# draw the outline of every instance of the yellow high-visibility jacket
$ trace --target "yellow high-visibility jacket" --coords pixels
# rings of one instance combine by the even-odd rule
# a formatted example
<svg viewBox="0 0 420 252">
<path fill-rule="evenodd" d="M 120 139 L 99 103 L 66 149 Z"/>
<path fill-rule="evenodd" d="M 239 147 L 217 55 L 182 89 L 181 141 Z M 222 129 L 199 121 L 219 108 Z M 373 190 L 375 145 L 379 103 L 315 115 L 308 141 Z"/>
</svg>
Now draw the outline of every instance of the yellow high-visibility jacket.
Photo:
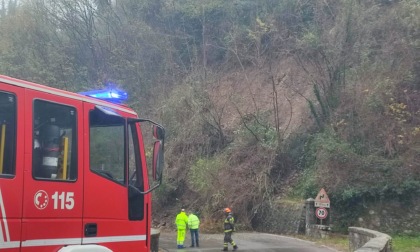
<svg viewBox="0 0 420 252">
<path fill-rule="evenodd" d="M 191 229 L 198 229 L 199 227 L 200 222 L 199 218 L 195 215 L 194 214 L 190 214 L 188 217 L 188 227 Z"/>
<path fill-rule="evenodd" d="M 186 229 L 187 227 L 188 221 L 188 217 L 185 212 L 180 212 L 176 217 L 175 223 L 177 227 L 177 229 Z"/>
</svg>

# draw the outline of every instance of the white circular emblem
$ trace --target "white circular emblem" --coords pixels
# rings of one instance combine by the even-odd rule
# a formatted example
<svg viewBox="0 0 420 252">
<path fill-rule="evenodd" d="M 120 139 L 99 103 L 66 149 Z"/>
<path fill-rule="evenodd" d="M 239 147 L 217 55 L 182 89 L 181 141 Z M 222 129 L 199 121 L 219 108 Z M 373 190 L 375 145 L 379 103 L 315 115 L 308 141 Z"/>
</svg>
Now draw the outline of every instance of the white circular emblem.
<svg viewBox="0 0 420 252">
<path fill-rule="evenodd" d="M 34 201 L 35 207 L 41 210 L 45 209 L 47 206 L 49 201 L 49 197 L 47 193 L 43 190 L 39 190 L 39 191 L 35 193 L 34 197 Z"/>
</svg>

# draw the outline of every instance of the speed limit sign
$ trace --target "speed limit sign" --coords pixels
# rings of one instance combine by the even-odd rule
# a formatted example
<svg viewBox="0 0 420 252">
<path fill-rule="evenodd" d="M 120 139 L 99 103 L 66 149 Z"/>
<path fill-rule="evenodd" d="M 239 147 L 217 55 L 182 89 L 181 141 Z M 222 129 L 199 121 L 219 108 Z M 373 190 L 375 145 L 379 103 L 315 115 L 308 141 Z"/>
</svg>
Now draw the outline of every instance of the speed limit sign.
<svg viewBox="0 0 420 252">
<path fill-rule="evenodd" d="M 325 219 L 327 217 L 328 213 L 327 209 L 323 207 L 320 207 L 316 209 L 316 215 L 318 219 Z"/>
</svg>

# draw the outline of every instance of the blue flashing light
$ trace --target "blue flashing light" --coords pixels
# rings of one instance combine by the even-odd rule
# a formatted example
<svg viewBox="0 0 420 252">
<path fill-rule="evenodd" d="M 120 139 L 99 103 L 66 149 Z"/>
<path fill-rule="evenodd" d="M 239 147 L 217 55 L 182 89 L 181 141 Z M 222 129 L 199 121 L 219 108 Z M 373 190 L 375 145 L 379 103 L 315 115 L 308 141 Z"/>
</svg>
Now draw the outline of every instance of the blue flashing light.
<svg viewBox="0 0 420 252">
<path fill-rule="evenodd" d="M 121 104 L 128 99 L 128 96 L 127 92 L 123 91 L 123 90 L 112 87 L 108 87 L 107 89 L 95 90 L 83 92 L 78 93 L 80 94 L 110 102 L 118 104 Z"/>
</svg>

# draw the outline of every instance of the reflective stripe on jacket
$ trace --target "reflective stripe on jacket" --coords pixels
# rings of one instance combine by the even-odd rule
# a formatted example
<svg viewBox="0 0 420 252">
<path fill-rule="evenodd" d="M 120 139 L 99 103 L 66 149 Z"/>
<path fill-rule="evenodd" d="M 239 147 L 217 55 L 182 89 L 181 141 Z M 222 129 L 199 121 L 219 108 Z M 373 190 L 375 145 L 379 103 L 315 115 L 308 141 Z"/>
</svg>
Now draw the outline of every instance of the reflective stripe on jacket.
<svg viewBox="0 0 420 252">
<path fill-rule="evenodd" d="M 224 221 L 224 232 L 230 232 L 234 231 L 234 219 L 232 215 L 230 214 L 229 214 Z"/>
<path fill-rule="evenodd" d="M 188 221 L 188 217 L 185 212 L 180 212 L 176 217 L 175 223 L 177 227 L 177 229 L 186 229 L 187 227 Z"/>
<path fill-rule="evenodd" d="M 198 229 L 199 227 L 200 222 L 199 218 L 195 215 L 194 214 L 190 214 L 188 217 L 188 227 L 191 229 Z"/>
</svg>

